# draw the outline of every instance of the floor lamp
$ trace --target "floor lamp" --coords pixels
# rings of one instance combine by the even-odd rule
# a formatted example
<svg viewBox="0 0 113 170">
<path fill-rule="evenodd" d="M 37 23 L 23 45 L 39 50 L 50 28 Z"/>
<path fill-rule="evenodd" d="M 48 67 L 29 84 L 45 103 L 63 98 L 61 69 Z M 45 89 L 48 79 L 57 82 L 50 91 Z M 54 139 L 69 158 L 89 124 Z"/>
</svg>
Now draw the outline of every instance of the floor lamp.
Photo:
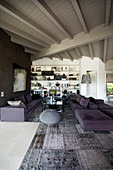
<svg viewBox="0 0 113 170">
<path fill-rule="evenodd" d="M 91 84 L 91 79 L 90 74 L 83 74 L 82 77 L 81 83 L 84 84 L 86 84 L 87 85 L 86 96 L 88 96 L 88 85 Z"/>
</svg>

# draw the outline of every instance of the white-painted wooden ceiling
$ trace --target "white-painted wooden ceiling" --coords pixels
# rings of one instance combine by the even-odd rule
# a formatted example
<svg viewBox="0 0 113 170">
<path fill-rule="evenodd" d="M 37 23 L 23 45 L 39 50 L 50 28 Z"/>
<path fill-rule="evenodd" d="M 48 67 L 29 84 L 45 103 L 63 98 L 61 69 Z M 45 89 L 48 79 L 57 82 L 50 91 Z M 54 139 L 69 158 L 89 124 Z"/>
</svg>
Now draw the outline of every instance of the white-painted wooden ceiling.
<svg viewBox="0 0 113 170">
<path fill-rule="evenodd" d="M 78 59 L 84 56 L 88 56 L 92 58 L 96 57 L 100 58 L 104 62 L 106 62 L 113 59 L 113 0 L 0 0 L 0 27 L 6 31 L 10 36 L 13 43 L 19 44 L 23 46 L 25 51 L 26 52 L 31 54 L 31 60 L 35 60 L 46 57 L 51 58 L 60 58 L 62 61 L 65 57 L 73 61 L 74 59 Z"/>
</svg>

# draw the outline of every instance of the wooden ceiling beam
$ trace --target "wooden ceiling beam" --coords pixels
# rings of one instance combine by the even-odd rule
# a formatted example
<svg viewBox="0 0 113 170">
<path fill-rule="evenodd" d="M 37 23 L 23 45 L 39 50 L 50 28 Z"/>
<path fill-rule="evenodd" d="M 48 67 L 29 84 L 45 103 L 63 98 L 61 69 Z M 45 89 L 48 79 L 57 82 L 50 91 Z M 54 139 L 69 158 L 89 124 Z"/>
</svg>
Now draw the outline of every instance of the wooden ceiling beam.
<svg viewBox="0 0 113 170">
<path fill-rule="evenodd" d="M 75 50 L 79 58 L 82 58 L 82 56 L 78 48 L 75 48 Z"/>
<path fill-rule="evenodd" d="M 65 35 L 70 39 L 74 38 L 73 37 L 71 33 L 69 31 L 61 21 L 54 13 L 49 7 L 46 3 L 45 1 L 41 0 L 32 0 L 35 5 L 50 19 L 64 34 Z"/>
<path fill-rule="evenodd" d="M 92 46 L 91 44 L 88 44 L 89 49 L 91 57 L 92 60 L 94 58 Z"/>
<path fill-rule="evenodd" d="M 106 62 L 107 54 L 107 46 L 108 42 L 107 39 L 108 38 L 104 39 L 104 49 L 103 60 L 104 64 Z"/>
<path fill-rule="evenodd" d="M 60 59 L 62 62 L 63 60 L 63 56 L 62 58 L 60 54 L 56 54 L 56 57 Z"/>
<path fill-rule="evenodd" d="M 33 58 L 35 60 L 40 57 L 53 55 L 59 53 L 75 48 L 86 45 L 90 43 L 93 43 L 104 39 L 107 38 L 113 37 L 113 22 L 108 26 L 110 27 L 105 27 L 105 25 L 103 24 L 93 28 L 91 30 L 88 34 L 83 33 L 85 32 L 80 33 L 73 38 L 72 40 L 66 39 L 61 42 L 62 43 L 58 45 L 56 44 L 52 44 L 49 49 L 45 49 L 41 52 L 39 54 L 35 54 Z"/>
<path fill-rule="evenodd" d="M 72 4 L 77 15 L 81 25 L 85 33 L 88 33 L 88 31 L 84 18 L 79 6 L 77 0 L 71 0 Z"/>
<path fill-rule="evenodd" d="M 18 20 L 22 22 L 30 27 L 36 31 L 52 41 L 53 42 L 60 43 L 60 41 L 51 34 L 46 31 L 46 30 L 42 28 L 37 24 L 29 18 L 19 11 L 14 7 L 4 0 L 0 0 L 0 9 L 1 9 L 10 15 L 14 17 Z"/>
<path fill-rule="evenodd" d="M 65 51 L 66 56 L 72 61 L 73 61 L 73 58 L 71 54 L 67 51 Z"/>
<path fill-rule="evenodd" d="M 46 43 L 40 40 L 25 32 L 13 26 L 8 23 L 7 23 L 2 20 L 0 20 L 0 27 L 6 30 L 12 32 L 10 33 L 15 33 L 16 35 L 20 35 L 19 36 L 29 40 L 37 44 L 43 46 L 41 47 L 45 47 L 49 48 L 49 45 Z"/>
<path fill-rule="evenodd" d="M 29 48 L 24 48 L 24 51 L 27 53 L 34 54 L 38 51 L 33 50 Z"/>
<path fill-rule="evenodd" d="M 29 48 L 37 51 L 41 51 L 43 49 L 41 47 L 37 46 L 37 44 L 30 42 L 24 39 L 18 38 L 20 37 L 12 36 L 11 37 L 11 41 L 15 43 Z"/>
<path fill-rule="evenodd" d="M 112 1 L 110 0 L 106 0 L 105 13 L 105 26 L 108 26 L 110 21 L 110 17 L 111 9 L 111 5 Z"/>
</svg>

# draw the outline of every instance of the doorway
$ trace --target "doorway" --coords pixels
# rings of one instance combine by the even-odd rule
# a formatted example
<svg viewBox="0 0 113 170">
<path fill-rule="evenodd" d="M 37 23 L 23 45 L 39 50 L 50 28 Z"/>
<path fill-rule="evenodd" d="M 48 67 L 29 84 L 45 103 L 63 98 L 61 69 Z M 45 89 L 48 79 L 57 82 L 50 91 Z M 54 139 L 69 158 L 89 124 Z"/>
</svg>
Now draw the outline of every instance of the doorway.
<svg viewBox="0 0 113 170">
<path fill-rule="evenodd" d="M 97 97 L 97 71 L 95 70 L 91 70 L 86 72 L 88 73 L 86 74 L 90 74 L 91 80 L 91 84 L 87 84 L 87 90 L 88 88 L 87 93 L 87 97 L 90 97 L 91 96 L 95 98 Z"/>
</svg>

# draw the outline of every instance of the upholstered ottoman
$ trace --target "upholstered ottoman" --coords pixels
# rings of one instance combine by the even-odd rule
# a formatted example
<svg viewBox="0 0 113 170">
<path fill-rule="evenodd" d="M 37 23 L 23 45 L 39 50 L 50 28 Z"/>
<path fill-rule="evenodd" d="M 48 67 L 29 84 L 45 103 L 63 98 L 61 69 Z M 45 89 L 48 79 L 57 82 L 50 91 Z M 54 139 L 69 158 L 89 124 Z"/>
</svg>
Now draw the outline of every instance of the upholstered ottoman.
<svg viewBox="0 0 113 170">
<path fill-rule="evenodd" d="M 48 124 L 49 125 L 58 123 L 61 119 L 61 116 L 56 110 L 52 109 L 48 109 L 46 110 L 45 110 L 41 113 L 39 117 L 41 122 L 45 124 Z"/>
<path fill-rule="evenodd" d="M 102 111 L 96 110 L 92 110 L 82 109 L 78 109 L 77 111 L 76 109 L 76 113 L 75 115 L 81 126 L 84 130 L 89 130 L 102 131 L 106 131 L 113 130 L 113 119 L 101 112 Z"/>
</svg>

